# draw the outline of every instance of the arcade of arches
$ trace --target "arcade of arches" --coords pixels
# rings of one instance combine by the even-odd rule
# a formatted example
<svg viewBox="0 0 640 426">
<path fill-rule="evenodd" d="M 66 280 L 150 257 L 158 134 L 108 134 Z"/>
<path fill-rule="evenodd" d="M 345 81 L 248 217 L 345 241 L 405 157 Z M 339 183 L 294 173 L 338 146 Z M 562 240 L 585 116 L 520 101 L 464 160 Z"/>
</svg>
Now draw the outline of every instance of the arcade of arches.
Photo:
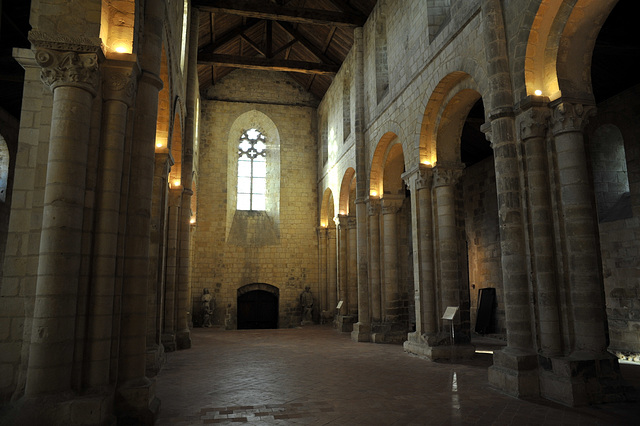
<svg viewBox="0 0 640 426">
<path fill-rule="evenodd" d="M 473 337 L 480 333 L 506 341 L 487 372 L 490 384 L 513 397 L 541 397 L 572 406 L 628 399 L 617 359 L 640 357 L 640 86 L 624 68 L 640 51 L 629 32 L 632 0 L 498 0 L 378 1 L 364 25 L 353 29 L 353 44 L 322 99 L 285 71 L 239 68 L 204 86 L 198 64 L 199 32 L 210 15 L 194 7 L 206 1 L 79 0 L 74 2 L 32 2 L 28 40 L 11 53 L 25 71 L 19 110 L 0 110 L 0 393 L 3 414 L 23 424 L 110 424 L 115 420 L 152 425 L 160 403 L 155 394 L 155 379 L 169 351 L 190 349 L 190 328 L 203 325 L 201 297 L 206 288 L 211 295 L 210 323 L 217 328 L 285 328 L 301 326 L 300 294 L 308 285 L 314 297 L 312 321 L 331 325 L 357 342 L 402 344 L 406 352 L 433 360 L 456 356 L 473 357 Z M 248 130 L 260 135 L 260 147 L 245 170 L 238 160 L 240 140 Z M 273 2 L 309 8 L 308 1 Z M 255 154 L 254 143 L 239 154 Z"/>
</svg>

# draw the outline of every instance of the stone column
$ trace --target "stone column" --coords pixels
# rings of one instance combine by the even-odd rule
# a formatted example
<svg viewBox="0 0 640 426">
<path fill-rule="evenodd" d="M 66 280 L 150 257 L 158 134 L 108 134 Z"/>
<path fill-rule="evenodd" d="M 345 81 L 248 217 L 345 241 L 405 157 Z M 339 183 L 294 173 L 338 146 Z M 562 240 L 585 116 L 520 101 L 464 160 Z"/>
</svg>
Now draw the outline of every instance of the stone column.
<svg viewBox="0 0 640 426">
<path fill-rule="evenodd" d="M 155 135 L 159 92 L 162 87 L 162 81 L 159 77 L 163 30 L 164 1 L 150 0 L 144 4 L 144 35 L 139 49 L 142 72 L 136 96 L 136 109 L 131 151 L 130 176 L 125 235 L 119 355 L 115 410 L 119 417 L 133 419 L 140 423 L 152 423 L 159 407 L 159 401 L 155 396 L 155 382 L 145 377 L 146 355 L 147 282 L 150 242 L 150 223 L 155 163 Z"/>
<path fill-rule="evenodd" d="M 183 189 L 181 204 L 181 216 L 179 240 L 178 293 L 177 337 L 177 349 L 186 349 L 191 347 L 191 342 L 189 326 L 190 313 L 190 293 L 191 289 L 190 272 L 191 210 L 191 201 L 193 194 L 193 154 L 195 135 L 196 101 L 199 91 L 197 64 L 199 16 L 199 10 L 192 7 L 189 23 L 190 28 L 189 41 L 189 51 L 187 69 L 187 113 L 183 146 L 181 173 L 181 181 Z"/>
<path fill-rule="evenodd" d="M 402 204 L 402 200 L 386 197 L 382 199 L 383 233 L 384 238 L 383 243 L 383 254 L 384 270 L 383 293 L 384 298 L 383 317 L 383 321 L 387 323 L 393 323 L 397 321 L 399 310 L 398 270 L 398 261 L 397 254 L 398 250 L 397 233 L 397 214 Z"/>
<path fill-rule="evenodd" d="M 347 268 L 347 291 L 348 311 L 348 315 L 357 318 L 358 310 L 357 268 L 357 222 L 355 216 L 349 216 L 347 220 L 347 234 L 348 255 L 347 259 L 348 263 Z"/>
<path fill-rule="evenodd" d="M 328 276 L 327 283 L 327 294 L 328 310 L 331 314 L 332 321 L 333 321 L 335 310 L 337 303 L 337 251 L 336 230 L 336 226 L 330 226 L 327 230 L 327 272 Z"/>
<path fill-rule="evenodd" d="M 423 335 L 434 335 L 439 330 L 436 318 L 434 266 L 432 225 L 431 202 L 431 194 L 433 175 L 433 168 L 422 165 L 404 174 L 403 178 L 410 190 L 411 198 L 411 205 L 414 276 L 414 288 L 416 327 L 415 333 L 409 333 L 408 340 L 415 344 L 424 344 L 425 341 Z M 410 351 L 405 343 L 405 350 Z"/>
<path fill-rule="evenodd" d="M 85 372 L 83 380 L 87 387 L 94 388 L 109 385 L 110 373 L 113 316 L 115 291 L 116 263 L 118 252 L 118 239 L 125 139 L 128 121 L 128 111 L 134 97 L 139 71 L 135 56 L 131 55 L 122 55 L 122 60 L 109 59 L 104 65 L 103 83 L 102 138 L 95 205 L 96 209 L 93 268 L 88 324 Z"/>
<path fill-rule="evenodd" d="M 319 291 L 320 299 L 319 303 L 321 311 L 328 311 L 327 297 L 328 299 L 327 279 L 327 227 L 319 226 L 317 230 L 319 244 L 318 246 L 319 254 L 318 252 L 319 272 Z"/>
<path fill-rule="evenodd" d="M 595 113 L 595 108 L 589 105 L 566 102 L 560 99 L 551 104 L 553 111 L 551 119 L 557 168 L 558 206 L 561 210 L 560 216 L 560 228 L 565 264 L 564 269 L 568 283 L 573 331 L 573 344 L 571 350 L 575 357 L 591 357 L 595 354 L 605 354 L 607 346 L 605 308 L 602 277 L 600 271 L 599 244 L 597 223 L 584 143 L 583 129 L 589 116 Z"/>
<path fill-rule="evenodd" d="M 371 286 L 371 317 L 373 323 L 380 323 L 382 319 L 381 290 L 380 259 L 380 203 L 379 199 L 375 199 L 369 198 L 368 203 L 369 235 L 369 252 L 370 256 L 369 265 L 369 275 Z"/>
<path fill-rule="evenodd" d="M 529 284 L 525 245 L 523 213 L 521 195 L 520 165 L 515 137 L 515 120 L 510 109 L 492 111 L 489 116 L 490 124 L 483 129 L 491 142 L 494 154 L 501 247 L 501 259 L 503 278 L 505 314 L 507 333 L 507 348 L 494 352 L 494 364 L 489 370 L 489 382 L 509 394 L 519 396 L 533 396 L 539 394 L 539 387 L 537 370 L 538 364 L 533 344 L 531 302 L 529 292 Z"/>
<path fill-rule="evenodd" d="M 166 254 L 165 283 L 164 302 L 164 321 L 162 337 L 162 341 L 165 351 L 175 351 L 177 348 L 176 336 L 177 332 L 177 312 L 178 308 L 177 267 L 178 243 L 178 235 L 180 224 L 180 211 L 182 187 L 174 187 L 169 190 L 168 212 L 167 219 Z"/>
<path fill-rule="evenodd" d="M 520 133 L 526 165 L 526 188 L 528 195 L 530 253 L 535 293 L 537 301 L 539 337 L 539 352 L 546 357 L 558 355 L 562 352 L 558 298 L 558 285 L 556 273 L 554 238 L 555 232 L 553 223 L 546 141 L 549 112 L 546 104 L 549 99 L 528 97 L 519 105 L 520 113 L 518 117 Z"/>
<path fill-rule="evenodd" d="M 41 49 L 36 51 L 36 60 L 42 68 L 42 80 L 53 92 L 53 105 L 40 244 L 33 324 L 26 383 L 25 395 L 34 396 L 50 393 L 62 393 L 70 390 L 72 368 L 76 338 L 76 307 L 80 272 L 87 154 L 89 144 L 92 104 L 100 77 L 97 53 L 64 52 Z"/>
<path fill-rule="evenodd" d="M 164 302 L 166 259 L 166 241 L 168 177 L 173 160 L 167 149 L 155 154 L 155 167 L 153 183 L 153 197 L 151 215 L 150 245 L 148 283 L 148 307 L 149 311 L 147 315 L 148 326 L 147 333 L 147 374 L 151 376 L 157 374 L 163 362 L 164 356 L 164 347 L 162 343 L 162 333 L 164 321 Z"/>
<path fill-rule="evenodd" d="M 343 316 L 347 315 L 349 303 L 348 294 L 348 229 L 347 224 L 348 216 L 344 215 L 338 215 L 335 221 L 338 236 L 337 240 L 338 252 L 338 299 L 344 303 L 338 313 L 338 315 Z"/>
<path fill-rule="evenodd" d="M 449 306 L 459 307 L 460 303 L 459 295 L 460 289 L 459 277 L 460 255 L 458 251 L 458 236 L 455 205 L 456 197 L 456 184 L 462 174 L 462 164 L 448 165 L 437 164 L 434 175 L 434 190 L 437 206 L 436 221 L 437 225 L 436 229 L 439 266 L 440 296 L 440 315 Z M 440 330 L 445 334 L 449 334 L 448 328 L 443 325 Z"/>
<path fill-rule="evenodd" d="M 355 341 L 370 341 L 371 323 L 369 304 L 369 291 L 367 237 L 367 210 L 366 199 L 368 195 L 367 163 L 366 146 L 364 135 L 365 130 L 364 71 L 364 44 L 362 28 L 355 28 L 354 33 L 354 42 L 352 49 L 354 56 L 354 70 L 353 77 L 355 92 L 355 120 L 354 124 L 356 171 L 356 190 L 357 250 L 357 275 L 358 297 L 358 322 L 354 324 L 351 339 Z"/>
</svg>

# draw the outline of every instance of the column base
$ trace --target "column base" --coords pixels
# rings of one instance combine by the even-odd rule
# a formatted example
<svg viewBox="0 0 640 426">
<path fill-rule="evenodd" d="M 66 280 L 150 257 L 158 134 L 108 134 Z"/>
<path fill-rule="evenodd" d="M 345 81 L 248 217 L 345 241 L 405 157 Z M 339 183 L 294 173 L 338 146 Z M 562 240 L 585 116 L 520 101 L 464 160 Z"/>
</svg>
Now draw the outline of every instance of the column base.
<svg viewBox="0 0 640 426">
<path fill-rule="evenodd" d="M 371 340 L 373 343 L 392 344 L 402 344 L 406 339 L 407 333 L 406 326 L 400 323 L 390 322 L 383 322 L 385 323 L 372 324 L 371 329 Z"/>
<path fill-rule="evenodd" d="M 164 347 L 164 351 L 167 352 L 172 352 L 177 350 L 176 338 L 175 334 L 171 333 L 163 333 L 161 337 L 161 342 Z"/>
<path fill-rule="evenodd" d="M 370 324 L 365 324 L 358 322 L 353 325 L 353 330 L 351 333 L 351 340 L 357 342 L 369 342 L 371 338 L 371 328 Z"/>
<path fill-rule="evenodd" d="M 176 336 L 176 345 L 178 350 L 187 349 L 191 348 L 191 344 L 192 344 L 190 336 L 190 331 L 191 330 L 187 329 L 185 330 L 179 331 Z"/>
<path fill-rule="evenodd" d="M 146 353 L 146 368 L 145 373 L 147 377 L 154 377 L 160 372 L 166 361 L 165 349 L 163 345 L 154 344 L 152 347 L 148 347 Z"/>
<path fill-rule="evenodd" d="M 118 419 L 118 424 L 154 425 L 159 410 L 160 401 L 155 395 L 155 380 L 150 380 L 146 378 L 138 382 L 125 384 L 118 388 L 116 392 L 115 408 Z"/>
<path fill-rule="evenodd" d="M 337 317 L 337 327 L 338 331 L 343 332 L 349 332 L 349 333 L 353 331 L 353 326 L 357 319 L 358 318 L 353 316 L 347 315 L 340 315 L 338 316 Z"/>
<path fill-rule="evenodd" d="M 598 356 L 547 357 L 539 356 L 540 374 L 540 394 L 545 398 L 570 406 L 579 406 L 593 404 L 624 401 L 629 400 L 633 392 L 633 387 L 626 385 L 621 376 L 617 357 L 606 353 Z"/>
<path fill-rule="evenodd" d="M 412 332 L 407 335 L 407 340 L 402 344 L 405 352 L 433 361 L 440 360 L 460 360 L 473 358 L 475 354 L 475 346 L 468 344 L 458 344 L 454 345 L 448 344 L 434 344 L 416 332 Z"/>
<path fill-rule="evenodd" d="M 508 348 L 494 352 L 493 359 L 494 364 L 488 369 L 488 379 L 490 384 L 507 394 L 516 397 L 534 397 L 539 396 L 540 391 L 538 379 L 538 364 L 537 355 L 532 353 Z"/>
<path fill-rule="evenodd" d="M 46 396 L 23 397 L 15 403 L 0 418 L 0 424 L 12 424 L 30 426 L 39 426 L 45 424 L 55 426 L 69 425 L 73 426 L 88 425 L 101 425 L 116 426 L 116 418 L 113 412 L 113 404 L 114 396 L 112 391 L 107 391 L 87 396 L 79 396 L 71 392 Z"/>
</svg>

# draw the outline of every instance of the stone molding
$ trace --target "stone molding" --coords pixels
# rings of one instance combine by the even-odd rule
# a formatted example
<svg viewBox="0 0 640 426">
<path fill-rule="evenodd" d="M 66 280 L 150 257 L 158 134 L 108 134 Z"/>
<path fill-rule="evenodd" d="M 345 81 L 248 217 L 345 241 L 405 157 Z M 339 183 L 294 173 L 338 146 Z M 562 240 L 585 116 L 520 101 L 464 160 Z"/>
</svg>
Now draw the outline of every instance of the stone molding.
<svg viewBox="0 0 640 426">
<path fill-rule="evenodd" d="M 426 188 L 429 189 L 431 188 L 433 181 L 433 168 L 425 165 L 421 163 L 419 166 L 407 172 L 403 173 L 401 177 L 410 190 L 421 190 Z"/>
<path fill-rule="evenodd" d="M 433 173 L 433 185 L 435 188 L 445 186 L 455 185 L 461 177 L 464 166 L 460 164 L 455 165 L 453 164 L 437 164 Z"/>
<path fill-rule="evenodd" d="M 554 135 L 570 132 L 582 132 L 588 122 L 588 118 L 596 114 L 596 107 L 578 102 L 567 102 L 559 99 L 550 104 L 551 110 L 551 118 L 550 116 L 551 129 Z"/>
<path fill-rule="evenodd" d="M 155 152 L 155 176 L 158 177 L 168 178 L 171 168 L 174 164 L 174 160 L 169 152 Z"/>
<path fill-rule="evenodd" d="M 336 227 L 341 228 L 346 227 L 347 225 L 348 216 L 343 214 L 340 214 L 333 218 Z"/>
<path fill-rule="evenodd" d="M 42 49 L 64 51 L 73 51 L 79 53 L 92 53 L 102 55 L 102 43 L 100 38 L 92 38 L 81 36 L 75 36 L 58 33 L 51 33 L 35 30 L 31 30 L 28 35 L 28 39 L 36 49 Z"/>
<path fill-rule="evenodd" d="M 99 59 L 97 53 L 78 53 L 74 51 L 59 51 L 44 49 L 38 49 L 35 53 L 35 59 L 42 69 L 41 74 L 41 78 L 44 84 L 54 90 L 58 87 L 67 86 L 76 87 L 88 91 L 95 97 L 100 79 L 100 74 Z"/>
</svg>

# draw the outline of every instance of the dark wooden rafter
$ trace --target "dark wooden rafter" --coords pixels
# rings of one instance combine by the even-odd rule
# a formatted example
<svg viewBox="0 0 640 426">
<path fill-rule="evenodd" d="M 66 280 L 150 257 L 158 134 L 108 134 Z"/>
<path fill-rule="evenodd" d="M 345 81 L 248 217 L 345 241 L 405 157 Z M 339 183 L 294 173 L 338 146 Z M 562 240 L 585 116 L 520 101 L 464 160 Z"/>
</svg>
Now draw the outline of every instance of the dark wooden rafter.
<svg viewBox="0 0 640 426">
<path fill-rule="evenodd" d="M 319 60 L 325 63 L 332 64 L 337 63 L 325 54 L 326 49 L 321 49 L 316 46 L 305 37 L 296 30 L 291 24 L 284 22 L 279 22 L 278 20 L 277 24 L 284 30 L 295 39 Z M 333 34 L 335 31 L 335 27 L 332 27 L 330 34 Z"/>
<path fill-rule="evenodd" d="M 322 47 L 322 53 L 326 52 L 336 30 L 336 27 L 332 27 L 326 37 Z M 306 88 L 309 91 L 315 79 L 315 75 L 314 75 L 310 78 Z"/>
<path fill-rule="evenodd" d="M 200 49 L 201 52 L 213 52 L 239 37 L 240 37 L 247 31 L 262 23 L 262 21 L 254 19 L 249 19 L 245 24 L 228 31 L 219 37 L 215 39 L 215 42 L 205 46 Z"/>
<path fill-rule="evenodd" d="M 358 27 L 364 25 L 366 19 L 365 15 L 314 9 L 302 8 L 282 5 L 275 3 L 270 3 L 258 0 L 194 0 L 192 5 L 202 11 L 207 11 L 213 13 L 224 13 L 268 20 L 274 20 L 310 24 L 315 24 L 337 26 Z"/>
<path fill-rule="evenodd" d="M 217 65 L 227 67 L 265 70 L 284 71 L 311 74 L 335 75 L 339 69 L 339 65 L 320 63 L 279 59 L 256 57 L 251 57 L 236 55 L 230 55 L 211 53 L 201 53 L 198 56 L 198 64 L 203 65 Z"/>
</svg>

